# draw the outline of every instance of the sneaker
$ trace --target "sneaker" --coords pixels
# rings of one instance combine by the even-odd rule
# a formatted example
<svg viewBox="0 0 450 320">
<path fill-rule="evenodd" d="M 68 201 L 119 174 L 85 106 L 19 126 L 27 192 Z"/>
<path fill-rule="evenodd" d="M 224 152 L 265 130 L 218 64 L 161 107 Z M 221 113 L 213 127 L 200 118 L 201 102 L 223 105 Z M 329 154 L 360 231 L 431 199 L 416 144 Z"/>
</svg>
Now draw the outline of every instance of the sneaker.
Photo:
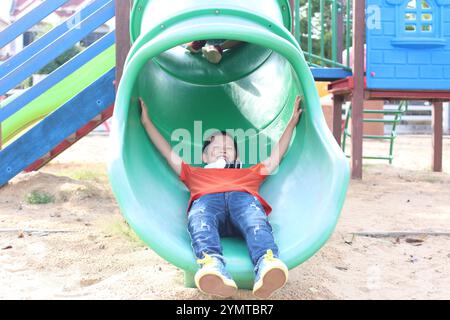
<svg viewBox="0 0 450 320">
<path fill-rule="evenodd" d="M 202 292 L 208 294 L 225 298 L 231 297 L 233 295 L 237 292 L 237 285 L 226 270 L 223 262 L 216 258 L 210 256 L 204 253 L 204 258 L 196 261 L 202 265 L 201 269 L 197 271 L 194 278 L 197 288 Z"/>
<path fill-rule="evenodd" d="M 223 49 L 219 46 L 210 45 L 203 47 L 202 50 L 204 56 L 210 63 L 217 64 L 222 60 L 222 55 Z"/>
<path fill-rule="evenodd" d="M 262 299 L 266 299 L 270 297 L 275 291 L 281 288 L 286 284 L 288 277 L 288 269 L 286 265 L 279 259 L 274 257 L 272 250 L 268 250 L 266 254 L 262 257 L 258 263 L 257 268 L 257 272 L 253 289 L 253 294 L 257 297 Z"/>
<path fill-rule="evenodd" d="M 190 43 L 185 48 L 191 53 L 195 54 L 201 52 L 203 47 L 205 46 L 206 42 L 207 41 L 194 41 Z"/>
</svg>

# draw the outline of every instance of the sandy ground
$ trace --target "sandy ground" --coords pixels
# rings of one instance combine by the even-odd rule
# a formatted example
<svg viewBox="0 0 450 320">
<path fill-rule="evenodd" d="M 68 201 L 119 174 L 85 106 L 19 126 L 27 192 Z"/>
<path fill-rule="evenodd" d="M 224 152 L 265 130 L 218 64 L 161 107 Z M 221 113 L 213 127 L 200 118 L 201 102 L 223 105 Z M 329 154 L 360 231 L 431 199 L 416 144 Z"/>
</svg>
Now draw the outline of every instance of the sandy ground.
<svg viewBox="0 0 450 320">
<path fill-rule="evenodd" d="M 137 239 L 124 222 L 110 189 L 106 174 L 106 137 L 91 136 L 84 139 L 39 172 L 19 175 L 0 191 L 0 299 L 209 299 L 196 290 L 183 287 L 183 272 L 164 261 Z M 331 239 L 314 257 L 290 272 L 290 280 L 286 287 L 275 295 L 273 299 L 450 299 L 450 237 L 434 235 L 376 238 L 352 235 L 356 232 L 450 232 L 450 138 L 444 138 L 444 173 L 433 173 L 428 170 L 431 159 L 431 138 L 427 136 L 399 136 L 396 146 L 396 157 L 393 167 L 378 161 L 366 161 L 363 181 L 352 181 L 341 219 Z M 53 196 L 53 204 L 29 204 L 26 197 L 34 190 L 44 191 Z M 367 152 L 387 154 L 387 144 L 371 142 L 365 146 Z M 251 292 L 240 290 L 235 299 L 253 299 Z"/>
</svg>

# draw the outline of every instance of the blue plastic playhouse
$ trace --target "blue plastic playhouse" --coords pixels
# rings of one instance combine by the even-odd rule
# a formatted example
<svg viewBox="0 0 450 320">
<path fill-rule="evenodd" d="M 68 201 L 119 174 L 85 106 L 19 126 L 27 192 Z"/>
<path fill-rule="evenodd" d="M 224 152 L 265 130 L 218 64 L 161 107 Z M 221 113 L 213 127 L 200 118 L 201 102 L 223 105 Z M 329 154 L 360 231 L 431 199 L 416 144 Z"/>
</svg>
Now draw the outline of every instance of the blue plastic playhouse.
<svg viewBox="0 0 450 320">
<path fill-rule="evenodd" d="M 450 86 L 450 0 L 367 0 L 366 10 L 367 60 L 367 88 L 372 89 L 417 90 L 448 90 Z"/>
</svg>

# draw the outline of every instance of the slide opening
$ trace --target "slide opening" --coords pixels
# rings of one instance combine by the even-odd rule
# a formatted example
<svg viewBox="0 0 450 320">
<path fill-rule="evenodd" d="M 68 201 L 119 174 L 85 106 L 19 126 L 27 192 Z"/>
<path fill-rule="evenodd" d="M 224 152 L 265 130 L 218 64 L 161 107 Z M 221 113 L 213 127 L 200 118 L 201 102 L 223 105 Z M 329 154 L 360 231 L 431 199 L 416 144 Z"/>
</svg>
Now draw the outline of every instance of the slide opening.
<svg viewBox="0 0 450 320">
<path fill-rule="evenodd" d="M 256 129 L 256 135 L 267 134 L 277 141 L 291 115 L 295 95 L 302 94 L 305 111 L 290 149 L 277 175 L 270 177 L 261 189 L 261 195 L 268 200 L 274 209 L 271 220 L 282 257 L 291 268 L 306 260 L 320 248 L 331 234 L 340 211 L 347 184 L 348 168 L 343 166 L 344 159 L 326 126 L 312 75 L 300 49 L 288 31 L 259 16 L 249 22 L 237 15 L 227 16 L 212 21 L 208 17 L 192 18 L 163 26 L 163 30 L 151 30 L 137 38 L 131 51 L 117 97 L 115 115 L 114 141 L 117 151 L 109 169 L 114 192 L 120 195 L 119 202 L 125 217 L 136 232 L 158 254 L 175 265 L 191 273 L 197 269 L 186 228 L 188 191 L 157 152 L 140 124 L 137 96 L 143 96 L 156 125 L 169 142 L 175 129 L 183 129 L 192 136 L 196 135 L 195 120 L 201 120 L 200 141 L 204 130 L 210 128 L 224 129 L 231 128 Z M 179 63 L 187 63 L 183 55 L 181 60 L 175 58 L 181 45 L 197 39 L 236 39 L 269 53 L 267 59 L 251 72 L 240 77 L 202 83 L 192 77 L 189 69 L 175 71 Z M 249 285 L 252 278 L 252 268 L 244 242 L 236 239 L 223 239 L 223 246 L 229 269 L 240 286 Z M 189 142 L 191 157 L 195 157 L 194 149 L 200 147 L 201 143 Z M 163 60 L 170 53 L 173 59 Z M 252 138 L 243 138 L 249 145 Z"/>
</svg>

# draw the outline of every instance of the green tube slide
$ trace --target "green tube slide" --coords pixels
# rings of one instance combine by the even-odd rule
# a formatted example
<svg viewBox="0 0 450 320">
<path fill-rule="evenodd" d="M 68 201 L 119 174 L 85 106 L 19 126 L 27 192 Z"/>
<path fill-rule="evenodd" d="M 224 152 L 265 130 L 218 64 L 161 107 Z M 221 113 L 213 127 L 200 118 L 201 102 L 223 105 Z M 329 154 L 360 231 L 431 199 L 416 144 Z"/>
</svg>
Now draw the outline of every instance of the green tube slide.
<svg viewBox="0 0 450 320">
<path fill-rule="evenodd" d="M 100 77 L 109 70 L 115 66 L 115 46 L 113 45 L 93 59 L 88 62 L 73 73 L 35 99 L 19 111 L 4 121 L 1 125 L 3 144 L 9 143 L 19 136 L 49 114 L 71 99 Z M 12 96 L 0 103 L 0 108 L 4 107 L 18 96 Z"/>
<path fill-rule="evenodd" d="M 271 204 L 273 211 L 269 217 L 280 252 L 280 256 L 290 268 L 294 268 L 309 258 L 323 246 L 333 231 L 343 205 L 349 181 L 349 165 L 326 125 L 314 81 L 301 49 L 289 32 L 291 28 L 290 9 L 287 0 L 137 0 L 134 5 L 131 18 L 131 35 L 133 42 L 118 91 L 113 119 L 111 160 L 108 169 L 112 187 L 123 214 L 130 225 L 145 242 L 161 257 L 185 271 L 186 286 L 193 286 L 193 276 L 198 269 L 187 232 L 187 207 L 189 192 L 152 144 L 140 122 L 140 112 L 137 98 L 141 95 L 147 104 L 152 121 L 174 148 L 182 147 L 184 160 L 197 166 L 202 143 L 202 137 L 207 129 L 242 129 L 245 134 L 238 139 L 241 157 L 246 151 L 244 162 L 248 165 L 263 160 L 266 147 L 261 141 L 278 141 L 292 114 L 296 95 L 303 96 L 304 112 L 288 151 L 277 173 L 269 177 L 261 187 L 261 195 Z M 252 264 L 244 241 L 236 238 L 223 238 L 222 243 L 228 269 L 240 288 L 252 288 L 254 276 Z M 217 65 L 210 64 L 199 55 L 188 54 L 181 44 L 203 39 L 230 39 L 246 42 L 241 46 L 225 51 L 222 62 Z M 259 145 L 257 156 L 249 152 Z"/>
</svg>

